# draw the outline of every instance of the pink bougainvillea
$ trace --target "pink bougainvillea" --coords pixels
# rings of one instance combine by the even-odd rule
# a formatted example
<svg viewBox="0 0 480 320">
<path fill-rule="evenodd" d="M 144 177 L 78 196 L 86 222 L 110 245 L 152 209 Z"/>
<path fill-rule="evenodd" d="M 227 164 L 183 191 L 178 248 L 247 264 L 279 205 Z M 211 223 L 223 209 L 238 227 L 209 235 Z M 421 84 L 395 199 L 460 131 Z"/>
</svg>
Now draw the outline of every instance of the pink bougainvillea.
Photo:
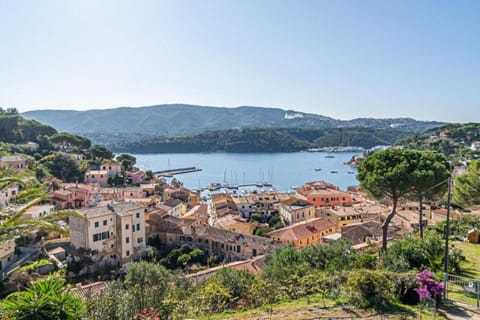
<svg viewBox="0 0 480 320">
<path fill-rule="evenodd" d="M 436 300 L 439 299 L 444 291 L 444 287 L 442 283 L 435 281 L 433 274 L 427 270 L 423 270 L 416 275 L 416 282 L 417 288 L 414 290 L 418 293 L 420 300 L 424 300 L 428 298 L 432 298 Z"/>
</svg>

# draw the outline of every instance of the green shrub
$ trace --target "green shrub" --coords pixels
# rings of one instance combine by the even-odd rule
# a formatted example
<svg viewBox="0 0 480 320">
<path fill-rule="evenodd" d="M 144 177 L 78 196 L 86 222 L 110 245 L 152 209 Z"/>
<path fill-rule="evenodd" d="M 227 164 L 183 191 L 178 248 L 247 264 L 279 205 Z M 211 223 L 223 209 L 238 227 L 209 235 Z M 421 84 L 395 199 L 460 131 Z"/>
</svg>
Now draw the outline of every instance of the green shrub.
<svg viewBox="0 0 480 320">
<path fill-rule="evenodd" d="M 350 271 L 346 284 L 346 288 L 350 297 L 350 301 L 356 306 L 363 308 L 370 308 L 381 309 L 385 308 L 390 301 L 394 298 L 394 285 L 385 271 L 360 269 L 361 270 Z"/>
</svg>

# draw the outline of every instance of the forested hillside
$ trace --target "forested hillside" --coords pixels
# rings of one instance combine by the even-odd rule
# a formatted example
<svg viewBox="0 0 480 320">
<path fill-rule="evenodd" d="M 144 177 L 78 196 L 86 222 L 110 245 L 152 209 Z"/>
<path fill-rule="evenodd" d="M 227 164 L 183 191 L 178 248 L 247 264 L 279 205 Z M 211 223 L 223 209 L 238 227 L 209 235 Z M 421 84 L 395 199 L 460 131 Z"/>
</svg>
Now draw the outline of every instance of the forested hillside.
<svg viewBox="0 0 480 320">
<path fill-rule="evenodd" d="M 443 153 L 451 158 L 462 160 L 480 157 L 480 151 L 471 149 L 471 144 L 474 142 L 480 141 L 480 123 L 468 123 L 464 124 L 452 124 L 430 129 L 421 134 L 397 142 L 397 145 L 399 145 L 410 148 L 424 150 L 435 150 Z"/>
<path fill-rule="evenodd" d="M 42 124 L 34 120 L 27 120 L 20 116 L 19 115 L 16 109 L 12 108 L 6 109 L 0 108 L 0 142 L 17 143 L 32 141 L 33 142 L 39 142 L 40 136 L 47 136 L 55 134 L 57 132 L 53 127 Z"/>
<path fill-rule="evenodd" d="M 213 131 L 191 136 L 181 137 L 168 137 L 162 136 L 125 143 L 112 144 L 108 146 L 115 152 L 151 153 L 190 152 L 214 152 L 218 151 L 227 152 L 291 152 L 304 150 L 311 148 L 338 146 L 352 146 L 368 148 L 378 145 L 392 144 L 399 139 L 407 137 L 410 133 L 396 129 L 348 128 L 305 129 L 295 128 L 257 128 L 255 129 L 237 129 Z"/>
<path fill-rule="evenodd" d="M 199 134 L 207 131 L 237 128 L 313 128 L 364 127 L 380 129 L 388 129 L 397 128 L 405 131 L 418 132 L 444 124 L 436 121 L 419 121 L 409 118 L 389 118 L 385 119 L 363 118 L 348 120 L 340 120 L 320 115 L 276 108 L 252 107 L 245 106 L 233 108 L 200 106 L 192 105 L 176 104 L 134 108 L 124 107 L 111 109 L 82 111 L 60 110 L 42 110 L 26 112 L 22 115 L 29 119 L 33 119 L 52 126 L 58 130 L 83 135 L 91 139 L 95 143 L 101 144 L 133 141 L 139 135 L 143 137 L 166 136 L 187 136 Z"/>
</svg>

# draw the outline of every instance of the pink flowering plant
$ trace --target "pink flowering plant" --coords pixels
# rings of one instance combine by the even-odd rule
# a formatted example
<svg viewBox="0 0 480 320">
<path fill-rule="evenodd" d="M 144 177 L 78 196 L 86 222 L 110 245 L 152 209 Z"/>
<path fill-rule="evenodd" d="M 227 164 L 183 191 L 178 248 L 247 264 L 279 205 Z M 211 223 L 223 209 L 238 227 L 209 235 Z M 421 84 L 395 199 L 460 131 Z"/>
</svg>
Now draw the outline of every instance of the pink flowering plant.
<svg viewBox="0 0 480 320">
<path fill-rule="evenodd" d="M 444 287 L 442 283 L 435 281 L 433 273 L 432 273 L 427 270 L 423 270 L 416 275 L 416 284 L 417 288 L 414 289 L 417 293 L 421 302 L 425 302 L 426 299 L 430 298 L 434 300 L 437 306 L 440 299 L 444 291 Z"/>
</svg>

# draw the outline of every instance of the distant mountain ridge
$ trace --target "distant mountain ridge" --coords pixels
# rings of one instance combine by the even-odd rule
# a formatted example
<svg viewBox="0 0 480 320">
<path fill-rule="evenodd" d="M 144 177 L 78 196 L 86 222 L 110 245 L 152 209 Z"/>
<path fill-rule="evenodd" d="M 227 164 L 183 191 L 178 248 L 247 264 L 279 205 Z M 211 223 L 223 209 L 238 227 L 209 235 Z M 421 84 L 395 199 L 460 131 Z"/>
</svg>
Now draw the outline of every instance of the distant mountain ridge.
<svg viewBox="0 0 480 320">
<path fill-rule="evenodd" d="M 443 122 L 431 121 L 419 121 L 409 118 L 378 119 L 368 118 L 362 118 L 350 120 L 340 120 L 320 115 L 276 108 L 272 108 L 241 106 L 232 108 L 203 106 L 180 104 L 169 104 L 144 107 L 122 107 L 110 109 L 81 111 L 59 110 L 42 110 L 26 112 L 22 114 L 25 118 L 33 119 L 52 126 L 58 130 L 84 135 L 98 141 L 102 136 L 106 138 L 112 135 L 120 135 L 139 134 L 147 136 L 184 136 L 198 134 L 206 131 L 236 128 L 297 128 L 362 127 L 369 127 L 378 129 L 393 128 L 393 127 L 415 132 L 420 132 L 444 124 Z"/>
</svg>

